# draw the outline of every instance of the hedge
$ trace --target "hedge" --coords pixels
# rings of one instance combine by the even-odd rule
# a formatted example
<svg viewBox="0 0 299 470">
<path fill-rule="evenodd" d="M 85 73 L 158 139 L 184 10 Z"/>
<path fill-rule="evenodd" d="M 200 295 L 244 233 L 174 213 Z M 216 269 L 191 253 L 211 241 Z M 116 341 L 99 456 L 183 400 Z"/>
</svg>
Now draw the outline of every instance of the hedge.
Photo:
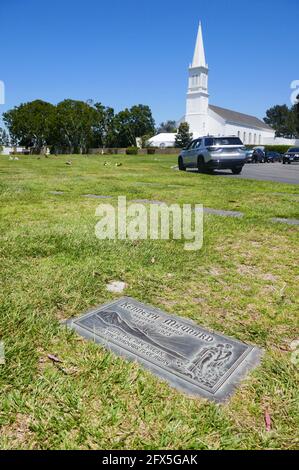
<svg viewBox="0 0 299 470">
<path fill-rule="evenodd" d="M 287 151 L 291 146 L 289 145 L 246 145 L 247 148 L 252 148 L 250 149 L 257 147 L 264 147 L 266 151 L 271 151 L 276 152 L 282 154 L 286 153 Z"/>
</svg>

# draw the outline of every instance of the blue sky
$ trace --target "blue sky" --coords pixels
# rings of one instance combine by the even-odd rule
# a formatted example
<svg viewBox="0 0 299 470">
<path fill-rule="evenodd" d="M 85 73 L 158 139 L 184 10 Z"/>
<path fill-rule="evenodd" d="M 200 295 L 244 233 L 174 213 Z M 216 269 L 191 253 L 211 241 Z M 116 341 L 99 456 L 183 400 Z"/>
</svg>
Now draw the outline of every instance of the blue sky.
<svg viewBox="0 0 299 470">
<path fill-rule="evenodd" d="M 299 46 L 298 32 L 299 0 L 250 0 L 152 0 L 147 2 L 134 0 L 83 0 L 0 0 L 1 35 L 2 39 L 0 75 L 6 86 L 6 104 L 0 106 L 0 112 L 24 102 L 38 98 L 55 103 L 67 98 L 87 100 L 91 98 L 113 107 L 118 111 L 134 104 L 147 104 L 151 107 L 157 124 L 166 119 L 178 119 L 184 114 L 187 83 L 187 68 L 192 58 L 198 23 L 202 21 L 207 61 L 210 68 L 209 90 L 210 103 L 263 117 L 266 109 L 275 104 L 290 103 L 290 82 L 299 78 Z"/>
</svg>

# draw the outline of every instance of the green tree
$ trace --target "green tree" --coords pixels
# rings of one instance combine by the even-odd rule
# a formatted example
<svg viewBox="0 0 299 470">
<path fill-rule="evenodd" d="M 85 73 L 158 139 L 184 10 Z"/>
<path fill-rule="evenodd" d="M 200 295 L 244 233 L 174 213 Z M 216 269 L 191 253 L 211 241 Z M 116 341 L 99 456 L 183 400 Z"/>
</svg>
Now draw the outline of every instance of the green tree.
<svg viewBox="0 0 299 470">
<path fill-rule="evenodd" d="M 299 94 L 297 97 L 297 103 L 292 107 L 293 125 L 295 131 L 295 135 L 298 139 L 299 137 Z"/>
<path fill-rule="evenodd" d="M 193 136 L 193 134 L 189 132 L 189 124 L 185 122 L 184 122 L 179 125 L 178 132 L 175 138 L 175 147 L 181 148 L 185 148 L 191 143 Z"/>
<path fill-rule="evenodd" d="M 114 109 L 110 107 L 106 107 L 100 103 L 95 103 L 94 105 L 95 111 L 96 109 L 95 122 L 93 127 L 94 139 L 94 143 L 95 147 L 100 147 L 104 148 L 108 146 L 112 143 L 113 145 L 114 135 Z"/>
<path fill-rule="evenodd" d="M 155 123 L 150 108 L 145 105 L 136 105 L 131 108 L 123 110 L 116 115 L 114 121 L 115 140 L 118 147 L 136 146 L 136 139 L 149 134 L 154 135 L 155 131 Z"/>
<path fill-rule="evenodd" d="M 5 129 L 1 128 L 0 129 L 0 145 L 3 146 L 9 146 L 10 141 L 9 136 L 9 135 Z"/>
<path fill-rule="evenodd" d="M 266 116 L 264 119 L 265 123 L 272 127 L 275 131 L 276 136 L 279 137 L 291 138 L 294 137 L 295 130 L 294 125 L 294 119 L 292 110 L 287 107 L 287 105 L 276 105 L 266 111 Z"/>
<path fill-rule="evenodd" d="M 176 121 L 174 120 L 169 120 L 165 122 L 162 122 L 157 129 L 157 133 L 175 133 L 177 132 L 177 128 Z"/>
<path fill-rule="evenodd" d="M 86 153 L 92 142 L 94 136 L 93 129 L 97 122 L 97 114 L 96 109 L 86 102 L 68 99 L 67 99 L 57 104 L 56 110 L 56 124 L 55 143 L 58 148 L 58 151 L 63 151 L 71 153 Z"/>
<path fill-rule="evenodd" d="M 54 126 L 55 124 L 55 106 L 41 100 L 37 100 L 19 105 L 3 114 L 3 120 L 9 131 L 12 142 L 29 147 L 33 147 L 36 151 L 38 153 L 45 147 L 50 144 Z"/>
</svg>

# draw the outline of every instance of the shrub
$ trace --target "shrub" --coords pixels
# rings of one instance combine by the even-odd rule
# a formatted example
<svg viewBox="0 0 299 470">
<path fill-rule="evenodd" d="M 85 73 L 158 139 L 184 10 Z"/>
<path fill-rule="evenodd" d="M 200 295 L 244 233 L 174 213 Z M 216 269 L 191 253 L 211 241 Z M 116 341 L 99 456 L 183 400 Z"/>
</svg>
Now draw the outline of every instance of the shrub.
<svg viewBox="0 0 299 470">
<path fill-rule="evenodd" d="M 128 147 L 126 150 L 126 154 L 129 155 L 138 155 L 138 148 L 135 146 L 130 146 L 132 147 Z"/>
<path fill-rule="evenodd" d="M 283 154 L 287 152 L 287 150 L 292 146 L 290 145 L 266 145 L 266 150 L 268 151 L 272 151 L 277 152 L 281 154 Z"/>
<path fill-rule="evenodd" d="M 156 150 L 156 149 L 152 147 L 148 147 L 147 150 L 147 154 L 151 155 L 155 154 Z"/>
</svg>

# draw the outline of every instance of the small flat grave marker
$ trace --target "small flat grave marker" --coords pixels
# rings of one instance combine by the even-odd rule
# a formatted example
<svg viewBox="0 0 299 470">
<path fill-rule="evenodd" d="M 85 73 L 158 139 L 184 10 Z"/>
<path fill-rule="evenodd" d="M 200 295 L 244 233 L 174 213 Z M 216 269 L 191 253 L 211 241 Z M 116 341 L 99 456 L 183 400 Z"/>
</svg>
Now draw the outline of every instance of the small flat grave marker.
<svg viewBox="0 0 299 470">
<path fill-rule="evenodd" d="M 112 196 L 104 195 L 87 194 L 84 194 L 83 197 L 98 199 L 108 199 L 112 198 Z"/>
<path fill-rule="evenodd" d="M 64 191 L 50 191 L 50 194 L 57 195 L 63 195 L 64 193 Z"/>
<path fill-rule="evenodd" d="M 234 217 L 239 218 L 243 217 L 243 213 L 242 213 L 238 211 L 223 210 L 219 209 L 215 209 L 204 207 L 204 213 L 222 216 L 230 217 Z"/>
<path fill-rule="evenodd" d="M 161 201 L 156 200 L 142 199 L 135 199 L 128 202 L 140 203 L 144 203 L 155 204 L 160 205 L 164 203 Z"/>
<path fill-rule="evenodd" d="M 140 186 L 153 186 L 163 188 L 164 190 L 168 188 L 183 188 L 187 186 L 185 185 L 167 184 L 166 185 L 162 183 L 146 182 L 136 182 L 133 184 Z"/>
<path fill-rule="evenodd" d="M 295 219 L 281 218 L 272 218 L 271 220 L 274 222 L 282 223 L 290 225 L 299 225 L 299 219 Z"/>
<path fill-rule="evenodd" d="M 104 345 L 109 349 L 126 358 L 140 362 L 158 376 L 168 381 L 173 386 L 186 393 L 207 398 L 216 401 L 224 401 L 233 391 L 235 386 L 248 370 L 257 364 L 262 352 L 257 348 L 220 334 L 208 331 L 189 320 L 166 313 L 153 307 L 145 305 L 129 297 L 124 297 L 118 300 L 91 310 L 79 318 L 69 320 L 65 323 L 82 336 Z"/>
</svg>

